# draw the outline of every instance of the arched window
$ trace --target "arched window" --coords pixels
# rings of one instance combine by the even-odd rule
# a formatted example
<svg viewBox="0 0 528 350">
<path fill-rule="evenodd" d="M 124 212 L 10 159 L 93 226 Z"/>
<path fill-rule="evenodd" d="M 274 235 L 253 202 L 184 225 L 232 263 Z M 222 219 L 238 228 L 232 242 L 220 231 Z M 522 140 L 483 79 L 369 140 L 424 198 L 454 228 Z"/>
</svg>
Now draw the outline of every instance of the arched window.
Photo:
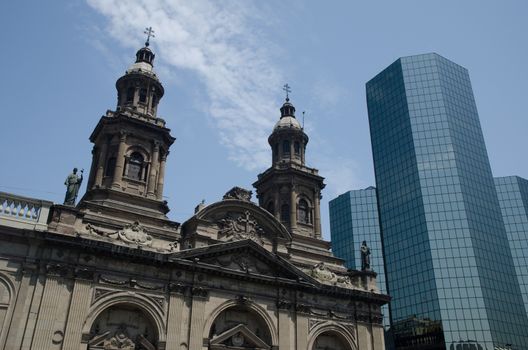
<svg viewBox="0 0 528 350">
<path fill-rule="evenodd" d="M 135 90 L 135 88 L 133 87 L 129 87 L 127 90 L 126 98 L 126 102 L 128 103 L 132 103 L 134 98 Z"/>
<path fill-rule="evenodd" d="M 290 219 L 290 212 L 289 207 L 287 204 L 283 204 L 281 207 L 281 221 L 287 223 L 289 223 Z"/>
<path fill-rule="evenodd" d="M 273 155 L 276 159 L 278 157 L 279 153 L 279 145 L 277 144 L 276 143 L 273 147 Z"/>
<path fill-rule="evenodd" d="M 298 204 L 298 220 L 300 223 L 311 224 L 310 209 L 306 200 L 302 199 L 301 199 Z"/>
<path fill-rule="evenodd" d="M 136 152 L 135 152 L 130 155 L 130 157 L 128 163 L 127 174 L 126 176 L 131 179 L 137 180 L 141 180 L 142 176 L 142 172 L 144 165 L 144 161 L 143 157 L 140 153 Z"/>
<path fill-rule="evenodd" d="M 283 143 L 283 154 L 290 154 L 290 144 L 289 140 L 284 140 Z"/>
<path fill-rule="evenodd" d="M 139 98 L 139 102 L 144 103 L 146 103 L 147 99 L 147 90 L 143 88 L 141 90 L 140 88 Z"/>
<path fill-rule="evenodd" d="M 297 141 L 295 141 L 294 144 L 294 151 L 295 155 L 299 156 L 300 154 L 300 143 Z"/>
<path fill-rule="evenodd" d="M 105 170 L 105 176 L 107 176 L 112 177 L 114 174 L 116 162 L 116 158 L 114 157 L 112 157 L 108 159 Z"/>
<path fill-rule="evenodd" d="M 274 202 L 272 201 L 270 201 L 267 206 L 267 211 L 272 214 L 274 215 L 275 213 Z"/>
</svg>

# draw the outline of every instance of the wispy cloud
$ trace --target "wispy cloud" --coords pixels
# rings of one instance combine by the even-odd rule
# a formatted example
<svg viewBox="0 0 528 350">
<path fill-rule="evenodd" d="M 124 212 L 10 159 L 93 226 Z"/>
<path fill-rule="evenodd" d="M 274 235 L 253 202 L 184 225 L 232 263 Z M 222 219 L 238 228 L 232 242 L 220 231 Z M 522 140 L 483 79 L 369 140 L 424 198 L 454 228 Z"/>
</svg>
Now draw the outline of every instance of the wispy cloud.
<svg viewBox="0 0 528 350">
<path fill-rule="evenodd" d="M 267 41 L 261 28 L 271 16 L 262 8 L 255 8 L 256 4 L 244 1 L 225 1 L 219 2 L 203 0 L 184 1 L 176 0 L 88 0 L 88 4 L 108 18 L 110 35 L 127 47 L 136 48 L 141 39 L 140 34 L 146 25 L 152 25 L 156 30 L 156 47 L 161 64 L 194 72 L 204 85 L 209 99 L 208 111 L 219 131 L 220 140 L 229 150 L 230 159 L 248 170 L 264 167 L 269 163 L 269 149 L 266 139 L 277 117 L 276 108 L 276 99 L 277 87 L 281 86 L 281 72 L 272 64 L 272 43 Z"/>
</svg>

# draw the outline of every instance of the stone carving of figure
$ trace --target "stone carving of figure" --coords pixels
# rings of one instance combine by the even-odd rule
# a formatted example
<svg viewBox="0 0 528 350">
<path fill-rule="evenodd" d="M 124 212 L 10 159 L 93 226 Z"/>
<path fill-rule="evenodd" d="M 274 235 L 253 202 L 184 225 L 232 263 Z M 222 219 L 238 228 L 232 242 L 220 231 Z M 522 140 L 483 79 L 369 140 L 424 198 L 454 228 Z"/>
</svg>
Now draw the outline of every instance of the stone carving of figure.
<svg viewBox="0 0 528 350">
<path fill-rule="evenodd" d="M 364 270 L 370 270 L 370 253 L 371 255 L 370 249 L 367 245 L 366 241 L 363 241 L 361 247 L 360 246 L 361 260 L 361 269 Z"/>
<path fill-rule="evenodd" d="M 81 170 L 79 177 L 77 174 L 77 168 L 74 168 L 72 173 L 67 177 L 64 184 L 65 184 L 67 188 L 64 203 L 64 205 L 69 205 L 74 207 L 76 199 L 77 198 L 79 189 L 83 179 L 83 170 Z"/>
</svg>

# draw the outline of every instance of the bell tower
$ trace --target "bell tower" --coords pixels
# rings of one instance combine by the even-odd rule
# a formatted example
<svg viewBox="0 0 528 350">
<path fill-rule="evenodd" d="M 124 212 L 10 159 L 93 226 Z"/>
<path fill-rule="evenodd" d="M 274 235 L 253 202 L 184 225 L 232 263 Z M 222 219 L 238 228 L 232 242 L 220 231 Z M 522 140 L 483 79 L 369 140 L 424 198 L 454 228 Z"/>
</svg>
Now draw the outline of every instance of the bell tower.
<svg viewBox="0 0 528 350">
<path fill-rule="evenodd" d="M 86 193 L 79 204 L 80 210 L 89 213 L 101 212 L 101 207 L 107 209 L 112 208 L 115 218 L 124 217 L 128 222 L 130 218 L 141 219 L 143 222 L 156 219 L 166 220 L 169 209 L 163 197 L 165 166 L 170 147 L 176 139 L 171 134 L 164 120 L 157 115 L 158 105 L 164 94 L 164 89 L 153 68 L 155 55 L 149 47 L 149 40 L 137 51 L 135 61 L 116 82 L 117 96 L 117 106 L 115 111 L 108 111 L 102 116 L 89 139 L 94 144 L 92 163 Z"/>
<path fill-rule="evenodd" d="M 272 152 L 272 166 L 264 172 L 258 175 L 258 179 L 253 185 L 256 189 L 259 205 L 267 210 L 277 218 L 289 230 L 293 237 L 298 236 L 321 239 L 320 207 L 321 191 L 325 186 L 324 178 L 318 175 L 318 170 L 306 166 L 305 159 L 306 146 L 309 139 L 295 115 L 295 108 L 289 98 L 289 86 L 285 84 L 286 100 L 280 109 L 281 115 L 268 139 Z"/>
</svg>

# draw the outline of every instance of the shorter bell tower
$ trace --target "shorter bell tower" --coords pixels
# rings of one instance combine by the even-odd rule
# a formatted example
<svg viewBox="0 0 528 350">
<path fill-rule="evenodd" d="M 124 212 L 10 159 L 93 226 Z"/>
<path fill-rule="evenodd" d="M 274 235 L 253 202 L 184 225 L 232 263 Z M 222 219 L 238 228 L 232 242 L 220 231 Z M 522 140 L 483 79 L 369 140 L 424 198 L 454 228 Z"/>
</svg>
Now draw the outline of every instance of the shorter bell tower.
<svg viewBox="0 0 528 350">
<path fill-rule="evenodd" d="M 268 139 L 272 152 L 272 166 L 263 173 L 258 175 L 258 180 L 252 185 L 256 188 L 259 205 L 267 210 L 272 214 L 294 235 L 317 239 L 321 238 L 320 208 L 321 190 L 325 187 L 324 178 L 318 175 L 318 170 L 306 166 L 305 161 L 306 146 L 309 139 L 295 115 L 295 108 L 289 98 L 289 87 L 285 85 L 286 93 L 286 99 L 280 110 L 281 116 Z"/>
<path fill-rule="evenodd" d="M 117 96 L 117 106 L 115 111 L 108 111 L 102 116 L 90 137 L 90 141 L 94 144 L 91 170 L 89 175 L 86 193 L 79 204 L 79 208 L 88 215 L 95 215 L 99 212 L 113 212 L 113 219 L 121 218 L 127 222 L 131 219 L 144 221 L 167 220 L 168 206 L 163 197 L 165 174 L 165 166 L 170 147 L 175 140 L 163 119 L 157 116 L 158 105 L 164 94 L 164 89 L 153 69 L 155 54 L 150 50 L 148 39 L 144 46 L 137 51 L 135 61 L 116 82 Z"/>
</svg>

